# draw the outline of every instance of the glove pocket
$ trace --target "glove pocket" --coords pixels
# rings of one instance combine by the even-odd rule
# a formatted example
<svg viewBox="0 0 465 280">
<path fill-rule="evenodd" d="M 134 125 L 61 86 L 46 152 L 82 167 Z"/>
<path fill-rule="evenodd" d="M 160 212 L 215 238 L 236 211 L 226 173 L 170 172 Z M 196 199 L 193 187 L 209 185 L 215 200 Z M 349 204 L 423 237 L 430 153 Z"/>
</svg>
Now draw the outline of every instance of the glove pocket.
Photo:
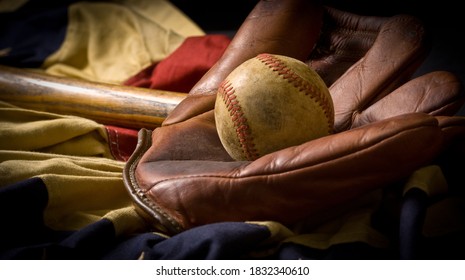
<svg viewBox="0 0 465 280">
<path fill-rule="evenodd" d="M 328 212 L 337 213 L 337 209 L 374 190 L 385 187 L 408 176 L 417 169 L 430 163 L 440 151 L 443 141 L 443 133 L 436 118 L 422 113 L 413 113 L 387 119 L 344 132 L 327 136 L 269 154 L 254 161 L 169 160 L 140 162 L 141 157 L 150 145 L 150 131 L 141 131 L 139 144 L 124 170 L 124 181 L 137 209 L 154 227 L 172 234 L 194 227 L 211 223 L 229 221 L 276 221 L 289 226 L 303 220 L 321 222 L 321 216 L 331 218 Z"/>
</svg>

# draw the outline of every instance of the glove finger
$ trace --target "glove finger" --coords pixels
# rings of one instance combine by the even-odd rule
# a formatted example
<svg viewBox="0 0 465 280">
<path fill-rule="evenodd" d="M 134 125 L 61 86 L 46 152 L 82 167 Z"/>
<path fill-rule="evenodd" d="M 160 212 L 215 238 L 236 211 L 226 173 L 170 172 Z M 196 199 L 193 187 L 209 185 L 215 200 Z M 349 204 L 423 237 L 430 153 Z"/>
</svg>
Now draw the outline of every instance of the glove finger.
<svg viewBox="0 0 465 280">
<path fill-rule="evenodd" d="M 398 115 L 414 112 L 421 112 L 436 116 L 441 115 L 445 116 L 454 115 L 461 107 L 464 103 L 465 99 L 465 93 L 460 79 L 452 73 L 445 71 L 435 71 L 416 78 L 406 83 L 365 110 L 353 113 L 353 123 L 351 127 L 356 127 Z"/>
<path fill-rule="evenodd" d="M 169 126 L 175 124 L 180 123 L 194 117 L 214 109 L 216 98 L 216 92 L 211 94 L 190 94 L 184 99 L 174 108 L 163 122 L 161 126 Z"/>
<path fill-rule="evenodd" d="M 307 64 L 319 74 L 328 86 L 332 85 L 338 78 L 356 62 L 363 57 L 372 46 L 382 26 L 389 18 L 387 17 L 361 16 L 325 6 L 322 32 L 318 41 L 307 62 Z"/>
<path fill-rule="evenodd" d="M 298 146 L 290 147 L 262 157 L 253 162 L 196 160 L 164 161 L 149 161 L 133 155 L 125 169 L 125 184 L 136 203 L 137 209 L 146 215 L 153 225 L 173 233 L 204 224 L 227 221 L 272 220 L 287 224 L 309 219 L 319 220 L 320 216 L 375 189 L 383 187 L 404 177 L 417 168 L 429 162 L 441 148 L 442 132 L 434 117 L 424 114 L 412 114 L 385 120 L 359 128 L 317 139 Z"/>
<path fill-rule="evenodd" d="M 352 117 L 355 112 L 364 110 L 381 98 L 408 80 L 426 56 L 428 50 L 426 42 L 426 35 L 423 24 L 417 18 L 405 15 L 399 15 L 391 18 L 383 25 L 378 36 L 371 49 L 367 52 L 365 56 L 355 64 L 346 72 L 330 87 L 330 91 L 333 98 L 335 110 L 335 131 L 341 131 L 349 129 L 352 125 Z"/>
<path fill-rule="evenodd" d="M 188 99 L 193 95 L 215 95 L 219 85 L 231 71 L 243 62 L 261 53 L 268 53 L 279 54 L 305 60 L 313 49 L 321 30 L 323 14 L 323 7 L 319 1 L 297 0 L 282 1 L 274 0 L 270 1 L 259 1 L 243 23 L 220 59 L 192 88 L 188 97 L 181 102 L 181 106 L 175 108 L 165 120 L 163 124 L 168 125 L 185 120 L 197 114 L 213 109 L 214 102 L 205 102 L 207 98 L 200 98 Z"/>
</svg>

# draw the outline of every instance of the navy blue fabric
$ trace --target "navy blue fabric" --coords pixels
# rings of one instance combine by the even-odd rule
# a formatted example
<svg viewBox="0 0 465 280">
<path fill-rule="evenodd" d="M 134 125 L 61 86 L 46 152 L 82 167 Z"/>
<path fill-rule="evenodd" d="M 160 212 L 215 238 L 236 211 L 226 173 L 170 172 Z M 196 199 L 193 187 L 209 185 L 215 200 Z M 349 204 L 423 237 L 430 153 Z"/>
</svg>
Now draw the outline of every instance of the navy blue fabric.
<svg viewBox="0 0 465 280">
<path fill-rule="evenodd" d="M 270 237 L 270 233 L 267 227 L 258 225 L 243 223 L 225 222 L 227 223 L 219 223 L 202 226 L 177 235 L 167 240 L 154 246 L 146 255 L 148 259 L 240 259 L 246 257 L 247 253 L 257 248 L 259 244 L 265 241 Z"/>
<path fill-rule="evenodd" d="M 45 59 L 58 49 L 64 40 L 68 23 L 68 6 L 77 0 L 52 1 L 28 0 L 30 1 L 17 10 L 12 12 L 0 13 L 0 54 L 0 64 L 18 67 L 24 67 L 37 68 L 41 66 Z"/>
<path fill-rule="evenodd" d="M 237 222 L 223 222 L 202 226 L 180 233 L 172 237 L 165 239 L 158 235 L 151 233 L 141 234 L 122 243 L 106 257 L 111 258 L 122 258 L 130 250 L 137 248 L 139 252 L 144 252 L 144 259 L 172 260 L 179 259 L 237 259 L 250 258 L 247 254 L 251 251 L 258 248 L 258 245 L 270 237 L 270 232 L 266 226 Z"/>
<path fill-rule="evenodd" d="M 48 200 L 48 194 L 44 183 L 38 178 L 32 178 L 6 187 L 0 188 L 0 222 L 1 226 L 0 235 L 0 249 L 7 250 L 7 249 L 18 248 L 31 245 L 52 238 L 44 227 L 43 218 L 43 212 Z"/>
<path fill-rule="evenodd" d="M 118 242 L 115 237 L 113 224 L 108 220 L 103 219 L 77 231 L 56 231 L 45 228 L 42 232 L 42 239 L 34 239 L 36 232 L 32 231 L 26 231 L 27 236 L 22 237 L 26 240 L 31 238 L 36 242 L 30 242 L 21 246 L 6 249 L 0 252 L 0 259 L 25 260 L 45 259 L 50 260 L 96 260 L 101 259 L 104 254 Z"/>
<path fill-rule="evenodd" d="M 399 238 L 400 250 L 399 254 L 401 259 L 414 259 L 418 258 L 419 249 L 423 240 L 422 231 L 427 209 L 429 205 L 429 201 L 427 193 L 417 188 L 413 188 L 404 195 L 400 217 L 399 228 Z"/>
<path fill-rule="evenodd" d="M 396 238 L 392 239 L 392 246 L 386 249 L 377 249 L 363 243 L 338 244 L 322 251 L 291 243 L 270 243 L 271 234 L 267 226 L 238 222 L 223 222 L 196 227 L 168 238 L 151 232 L 136 232 L 126 236 L 116 236 L 113 224 L 110 220 L 102 219 L 79 230 L 73 231 L 57 231 L 46 227 L 43 220 L 43 213 L 48 201 L 47 189 L 41 178 L 32 178 L 12 185 L 0 188 L 0 259 L 86 259 L 135 260 L 140 258 L 153 260 L 224 259 L 279 259 L 283 260 L 306 259 L 368 259 L 399 259 L 399 252 L 403 252 L 402 258 L 419 258 L 427 259 L 462 258 L 465 247 L 465 242 L 462 233 L 454 235 L 431 239 L 422 239 L 421 246 L 417 245 L 425 205 L 422 196 L 406 196 L 408 201 L 401 209 L 401 241 L 399 245 Z M 386 222 L 386 215 L 379 215 L 377 223 Z M 398 224 L 393 229 L 398 229 Z"/>
<path fill-rule="evenodd" d="M 44 225 L 43 213 L 48 201 L 48 195 L 46 187 L 43 181 L 39 178 L 31 178 L 12 185 L 0 188 L 0 222 L 1 226 L 0 235 L 0 259 L 39 259 L 43 258 L 43 248 L 62 239 L 68 233 L 55 231 L 51 230 Z"/>
<path fill-rule="evenodd" d="M 389 248 L 375 248 L 364 243 L 358 242 L 354 243 L 351 243 L 335 245 L 325 250 L 313 249 L 302 245 L 291 243 L 285 243 L 281 245 L 280 249 L 275 256 L 273 256 L 274 259 L 293 260 L 299 259 L 304 260 L 344 260 L 348 259 L 353 260 L 368 260 L 372 259 L 381 260 L 397 259 L 397 252 Z"/>
<path fill-rule="evenodd" d="M 114 227 L 111 221 L 103 219 L 77 231 L 70 232 L 61 240 L 52 244 L 47 244 L 44 248 L 44 259 L 57 259 L 78 260 L 89 259 L 91 260 L 102 259 L 106 252 L 118 244 L 119 241 L 115 235 Z"/>
</svg>

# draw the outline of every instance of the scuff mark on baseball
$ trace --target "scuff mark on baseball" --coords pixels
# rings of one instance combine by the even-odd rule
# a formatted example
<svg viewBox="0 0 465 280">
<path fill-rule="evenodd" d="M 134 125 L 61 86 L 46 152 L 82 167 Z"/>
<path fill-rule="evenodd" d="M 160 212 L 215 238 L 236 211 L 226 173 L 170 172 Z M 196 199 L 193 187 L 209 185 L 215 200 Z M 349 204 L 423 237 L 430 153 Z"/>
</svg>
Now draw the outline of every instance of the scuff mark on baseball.
<svg viewBox="0 0 465 280">
<path fill-rule="evenodd" d="M 324 82 L 316 72 L 301 61 L 287 56 L 264 53 L 246 61 L 233 70 L 219 86 L 214 110 L 216 127 L 222 144 L 231 157 L 236 160 L 254 160 L 262 156 L 288 147 L 302 144 L 311 140 L 331 134 L 333 129 L 334 121 L 334 108 L 332 99 L 328 89 Z"/>
</svg>

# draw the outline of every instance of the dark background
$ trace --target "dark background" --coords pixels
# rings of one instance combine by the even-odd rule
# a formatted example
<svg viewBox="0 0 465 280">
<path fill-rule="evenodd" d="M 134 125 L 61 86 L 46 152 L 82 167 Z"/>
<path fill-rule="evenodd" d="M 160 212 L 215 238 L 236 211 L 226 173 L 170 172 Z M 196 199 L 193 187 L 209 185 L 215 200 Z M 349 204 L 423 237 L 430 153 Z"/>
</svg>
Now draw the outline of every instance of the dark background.
<svg viewBox="0 0 465 280">
<path fill-rule="evenodd" d="M 415 74 L 416 76 L 436 70 L 444 70 L 452 72 L 458 75 L 465 85 L 465 44 L 464 40 L 465 34 L 465 14 L 459 6 L 460 2 L 455 0 L 431 1 L 405 0 L 380 1 L 356 0 L 352 1 L 336 0 L 323 1 L 324 5 L 331 6 L 343 10 L 363 15 L 386 16 L 392 16 L 398 14 L 407 14 L 415 16 L 421 19 L 433 37 L 433 47 L 429 56 Z M 228 2 L 207 0 L 172 0 L 171 2 L 179 8 L 208 33 L 225 33 L 232 36 L 258 1 L 244 0 L 232 1 Z M 458 115 L 465 115 L 465 105 L 458 113 Z"/>
<path fill-rule="evenodd" d="M 427 22 L 439 26 L 447 27 L 452 23 L 463 25 L 461 17 L 463 13 L 460 8 L 459 1 L 453 0 L 445 0 L 436 2 L 426 3 L 426 1 L 412 0 L 399 1 L 401 0 L 384 1 L 352 0 L 354 1 L 342 0 L 330 0 L 323 1 L 324 5 L 332 6 L 336 8 L 364 15 L 369 15 L 390 16 L 401 13 L 404 13 L 420 17 Z M 177 6 L 187 14 L 204 29 L 211 30 L 224 30 L 237 29 L 247 15 L 253 8 L 258 1 L 256 0 L 242 0 L 227 2 L 222 1 L 202 0 L 193 1 L 191 0 L 172 0 L 171 2 Z"/>
</svg>

